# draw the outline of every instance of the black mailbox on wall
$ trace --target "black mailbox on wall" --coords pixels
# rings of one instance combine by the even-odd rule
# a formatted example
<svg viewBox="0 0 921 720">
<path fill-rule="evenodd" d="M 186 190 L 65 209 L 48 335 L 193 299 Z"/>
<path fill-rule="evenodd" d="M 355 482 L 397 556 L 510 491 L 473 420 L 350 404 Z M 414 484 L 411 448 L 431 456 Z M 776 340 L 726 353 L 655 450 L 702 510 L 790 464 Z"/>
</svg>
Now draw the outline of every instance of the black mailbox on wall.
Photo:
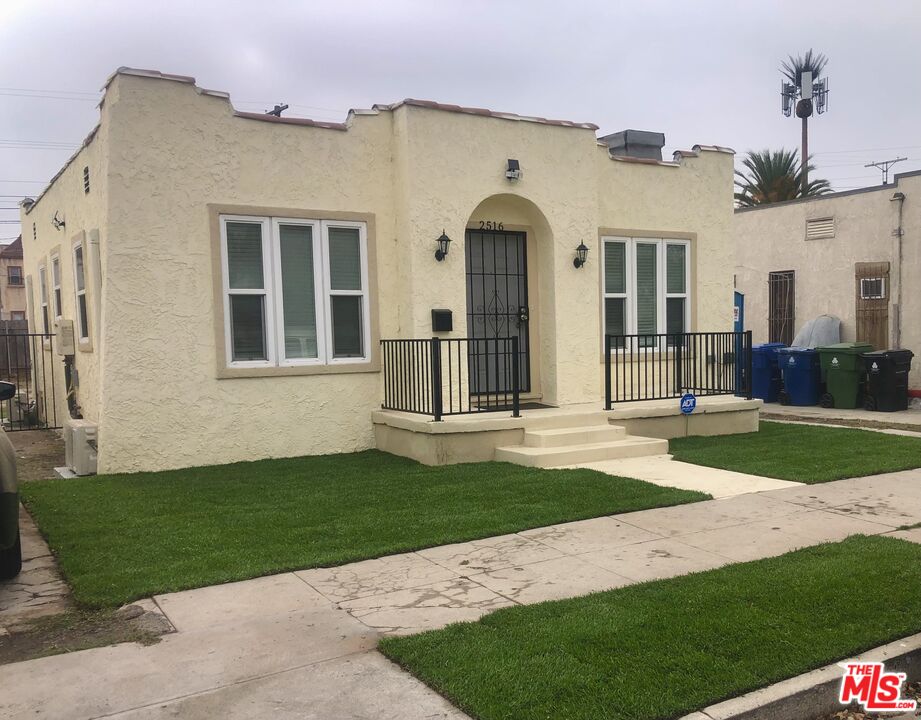
<svg viewBox="0 0 921 720">
<path fill-rule="evenodd" d="M 432 309 L 432 328 L 433 332 L 448 332 L 453 330 L 453 317 L 451 309 Z"/>
</svg>

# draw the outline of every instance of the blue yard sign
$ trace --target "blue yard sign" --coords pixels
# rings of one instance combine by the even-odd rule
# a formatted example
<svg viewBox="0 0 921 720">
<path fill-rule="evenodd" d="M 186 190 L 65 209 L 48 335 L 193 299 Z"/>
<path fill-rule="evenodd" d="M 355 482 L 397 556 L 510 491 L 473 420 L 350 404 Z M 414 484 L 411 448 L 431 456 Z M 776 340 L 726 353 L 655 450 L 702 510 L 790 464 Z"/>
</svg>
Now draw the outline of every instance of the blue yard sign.
<svg viewBox="0 0 921 720">
<path fill-rule="evenodd" d="M 683 395 L 680 402 L 680 409 L 683 414 L 690 414 L 695 410 L 697 401 L 696 397 L 693 393 L 688 393 Z"/>
</svg>

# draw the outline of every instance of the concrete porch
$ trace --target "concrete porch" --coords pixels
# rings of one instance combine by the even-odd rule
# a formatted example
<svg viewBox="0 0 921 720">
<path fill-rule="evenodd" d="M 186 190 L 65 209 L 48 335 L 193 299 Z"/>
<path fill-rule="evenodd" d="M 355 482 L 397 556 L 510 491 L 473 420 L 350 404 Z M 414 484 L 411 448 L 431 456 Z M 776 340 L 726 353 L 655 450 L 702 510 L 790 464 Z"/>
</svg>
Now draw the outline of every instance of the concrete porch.
<svg viewBox="0 0 921 720">
<path fill-rule="evenodd" d="M 414 459 L 424 464 L 435 465 L 496 460 L 537 467 L 556 467 L 579 463 L 664 454 L 668 452 L 668 439 L 693 435 L 719 435 L 758 431 L 760 401 L 728 396 L 699 397 L 696 410 L 690 415 L 681 414 L 678 399 L 620 403 L 609 411 L 603 410 L 600 402 L 568 405 L 559 407 L 522 410 L 517 419 L 508 412 L 483 413 L 447 416 L 437 423 L 425 415 L 386 410 L 372 411 L 376 447 L 381 450 Z"/>
</svg>

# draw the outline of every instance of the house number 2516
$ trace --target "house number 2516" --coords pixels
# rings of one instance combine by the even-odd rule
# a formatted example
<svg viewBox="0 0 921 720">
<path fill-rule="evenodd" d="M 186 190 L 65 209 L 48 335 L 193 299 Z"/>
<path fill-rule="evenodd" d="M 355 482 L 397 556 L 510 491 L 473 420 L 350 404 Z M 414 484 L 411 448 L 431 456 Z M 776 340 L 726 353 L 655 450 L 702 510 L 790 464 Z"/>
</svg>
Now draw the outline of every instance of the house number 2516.
<svg viewBox="0 0 921 720">
<path fill-rule="evenodd" d="M 485 220 L 487 221 L 481 220 L 479 223 L 479 230 L 492 230 L 501 231 L 505 228 L 503 222 L 499 221 Z"/>
</svg>

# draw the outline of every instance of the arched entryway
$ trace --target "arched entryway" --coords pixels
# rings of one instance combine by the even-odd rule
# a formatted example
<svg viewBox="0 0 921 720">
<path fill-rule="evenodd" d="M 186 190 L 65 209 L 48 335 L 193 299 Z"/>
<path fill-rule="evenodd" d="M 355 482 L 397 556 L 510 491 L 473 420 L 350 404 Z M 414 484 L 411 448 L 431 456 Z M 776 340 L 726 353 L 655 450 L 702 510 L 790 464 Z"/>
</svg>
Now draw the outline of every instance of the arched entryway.
<svg viewBox="0 0 921 720">
<path fill-rule="evenodd" d="M 473 338 L 517 337 L 520 355 L 519 370 L 520 389 L 525 400 L 552 403 L 555 398 L 555 388 L 543 368 L 552 367 L 554 358 L 542 357 L 542 334 L 552 332 L 553 300 L 552 246 L 549 224 L 544 215 L 532 201 L 514 194 L 498 194 L 486 198 L 471 212 L 465 231 L 466 319 L 468 335 Z"/>
</svg>

